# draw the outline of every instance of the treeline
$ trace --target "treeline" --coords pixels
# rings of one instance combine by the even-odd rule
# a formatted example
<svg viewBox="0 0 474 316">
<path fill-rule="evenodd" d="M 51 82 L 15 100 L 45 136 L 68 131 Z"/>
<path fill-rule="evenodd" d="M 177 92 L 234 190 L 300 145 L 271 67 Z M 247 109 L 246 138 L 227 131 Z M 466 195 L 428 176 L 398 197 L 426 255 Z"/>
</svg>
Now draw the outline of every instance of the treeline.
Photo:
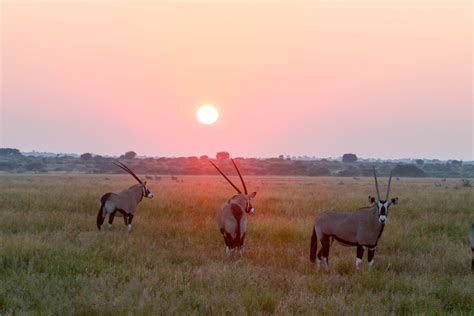
<svg viewBox="0 0 474 316">
<path fill-rule="evenodd" d="M 236 163 L 246 175 L 273 175 L 296 176 L 334 176 L 351 177 L 372 176 L 372 166 L 376 166 L 379 176 L 387 176 L 392 169 L 394 177 L 428 177 L 451 178 L 474 178 L 474 164 L 451 163 L 425 164 L 418 162 L 405 164 L 386 162 L 367 162 L 363 161 L 347 162 L 322 159 L 318 160 L 294 160 L 281 156 L 277 158 L 260 159 L 250 158 L 235 158 Z M 64 156 L 50 157 L 42 157 L 24 156 L 15 151 L 7 151 L 0 149 L 0 172 L 18 173 L 33 172 L 37 173 L 56 172 L 103 174 L 123 173 L 112 162 L 115 158 L 97 156 L 87 153 L 77 157 Z M 138 173 L 144 175 L 215 175 L 216 171 L 209 162 L 210 158 L 226 173 L 234 175 L 235 171 L 230 161 L 228 153 L 224 152 L 217 153 L 216 158 L 205 156 L 178 157 L 174 158 L 136 158 L 135 152 L 128 152 L 117 159 L 125 163 Z"/>
</svg>

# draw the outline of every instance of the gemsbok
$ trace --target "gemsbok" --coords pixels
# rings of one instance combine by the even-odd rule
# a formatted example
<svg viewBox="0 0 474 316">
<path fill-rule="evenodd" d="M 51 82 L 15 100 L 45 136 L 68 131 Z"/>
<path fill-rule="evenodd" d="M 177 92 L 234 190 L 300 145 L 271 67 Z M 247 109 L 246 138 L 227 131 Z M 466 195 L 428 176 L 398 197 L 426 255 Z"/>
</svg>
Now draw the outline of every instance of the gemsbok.
<svg viewBox="0 0 474 316">
<path fill-rule="evenodd" d="M 391 171 L 386 195 L 384 200 L 381 200 L 378 185 L 376 173 L 373 168 L 377 197 L 368 196 L 370 206 L 362 208 L 352 212 L 332 210 L 321 213 L 316 219 L 312 232 L 310 254 L 310 260 L 317 263 L 318 270 L 322 261 L 326 272 L 329 268 L 328 261 L 330 244 L 335 240 L 345 246 L 353 246 L 357 247 L 355 266 L 358 271 L 363 259 L 364 248 L 368 250 L 368 265 L 370 270 L 374 262 L 374 255 L 377 244 L 381 236 L 388 218 L 388 211 L 390 206 L 398 203 L 398 198 L 393 198 L 389 200 L 390 187 L 392 176 Z M 317 243 L 319 237 L 322 247 L 317 253 Z"/>
<path fill-rule="evenodd" d="M 472 254 L 471 265 L 471 269 L 474 273 L 474 224 L 471 224 L 471 226 L 469 232 L 469 237 Z"/>
<path fill-rule="evenodd" d="M 211 160 L 210 162 L 217 170 L 232 186 L 238 193 L 229 199 L 223 206 L 218 214 L 217 223 L 226 245 L 226 254 L 229 256 L 233 255 L 233 251 L 237 248 L 242 255 L 245 238 L 247 221 L 246 218 L 246 213 L 252 215 L 255 211 L 250 201 L 256 196 L 256 192 L 248 194 L 247 188 L 239 170 L 233 159 L 231 160 L 241 180 L 244 191 L 244 193 L 235 185 L 232 182 Z"/>
<path fill-rule="evenodd" d="M 138 183 L 119 193 L 114 193 L 110 192 L 105 194 L 101 197 L 101 205 L 98 212 L 97 219 L 97 226 L 99 231 L 108 213 L 109 215 L 108 227 L 110 230 L 115 216 L 123 217 L 127 231 L 130 232 L 132 228 L 132 221 L 138 205 L 144 197 L 149 198 L 153 198 L 153 194 L 147 187 L 146 181 L 142 182 L 138 176 L 130 169 L 122 163 L 117 161 L 113 163 L 134 177 L 138 182 Z"/>
</svg>

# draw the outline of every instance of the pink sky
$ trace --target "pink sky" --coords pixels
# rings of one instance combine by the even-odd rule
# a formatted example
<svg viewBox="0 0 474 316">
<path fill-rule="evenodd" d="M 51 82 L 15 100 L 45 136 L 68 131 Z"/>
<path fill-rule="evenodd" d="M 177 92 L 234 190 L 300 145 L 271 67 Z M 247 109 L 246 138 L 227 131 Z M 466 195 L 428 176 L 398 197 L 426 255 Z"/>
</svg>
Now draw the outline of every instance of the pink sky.
<svg viewBox="0 0 474 316">
<path fill-rule="evenodd" d="M 158 156 L 213 155 L 216 151 L 227 150 L 234 156 L 270 157 L 281 154 L 335 157 L 351 151 L 362 157 L 399 158 L 406 157 L 474 160 L 473 144 L 472 61 L 472 1 L 391 0 L 387 1 L 311 1 L 294 3 L 258 2 L 222 2 L 184 1 L 177 3 L 126 1 L 2 1 L 1 14 L 1 111 L 0 146 L 42 151 L 111 154 L 134 150 L 140 154 Z M 212 103 L 219 109 L 220 119 L 215 125 L 205 126 L 196 121 L 195 113 L 200 104 Z"/>
</svg>

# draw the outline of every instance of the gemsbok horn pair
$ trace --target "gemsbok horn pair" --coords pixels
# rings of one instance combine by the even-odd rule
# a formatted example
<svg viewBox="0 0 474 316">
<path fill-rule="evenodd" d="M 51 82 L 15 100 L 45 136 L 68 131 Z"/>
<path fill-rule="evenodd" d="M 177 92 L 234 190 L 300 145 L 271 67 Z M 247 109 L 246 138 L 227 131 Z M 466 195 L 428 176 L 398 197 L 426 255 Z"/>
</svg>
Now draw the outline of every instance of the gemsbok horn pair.
<svg viewBox="0 0 474 316">
<path fill-rule="evenodd" d="M 340 211 L 327 211 L 320 214 L 316 219 L 312 232 L 310 254 L 310 260 L 317 263 L 318 270 L 322 261 L 326 272 L 329 268 L 328 261 L 330 244 L 335 240 L 345 246 L 353 246 L 357 247 L 355 266 L 358 271 L 363 258 L 364 248 L 368 249 L 368 265 L 370 270 L 374 262 L 374 256 L 376 247 L 387 221 L 389 207 L 398 203 L 398 198 L 393 198 L 389 200 L 390 187 L 392 176 L 391 171 L 386 195 L 384 200 L 381 200 L 378 185 L 376 173 L 373 168 L 377 198 L 369 196 L 368 199 L 371 205 L 352 212 Z M 317 243 L 319 237 L 322 245 L 321 249 L 317 254 Z"/>
<path fill-rule="evenodd" d="M 217 222 L 221 233 L 224 239 L 226 247 L 226 253 L 229 257 L 233 254 L 233 250 L 237 248 L 240 252 L 242 254 L 246 231 L 246 213 L 252 215 L 255 210 L 251 204 L 251 200 L 256 196 L 256 192 L 248 194 L 247 188 L 239 170 L 233 159 L 231 160 L 241 180 L 244 191 L 244 194 L 211 160 L 210 162 L 217 170 L 232 186 L 236 190 L 238 194 L 230 198 L 224 205 L 218 214 Z"/>
<path fill-rule="evenodd" d="M 141 181 L 139 177 L 134 172 L 121 162 L 112 162 L 116 165 L 134 177 L 138 182 L 138 183 L 119 193 L 111 193 L 111 192 L 104 194 L 101 198 L 101 205 L 97 217 L 97 226 L 99 231 L 108 213 L 109 215 L 108 227 L 110 230 L 115 216 L 123 217 L 127 231 L 130 232 L 132 228 L 132 221 L 138 205 L 144 197 L 152 199 L 154 194 L 147 188 L 146 181 Z"/>
</svg>

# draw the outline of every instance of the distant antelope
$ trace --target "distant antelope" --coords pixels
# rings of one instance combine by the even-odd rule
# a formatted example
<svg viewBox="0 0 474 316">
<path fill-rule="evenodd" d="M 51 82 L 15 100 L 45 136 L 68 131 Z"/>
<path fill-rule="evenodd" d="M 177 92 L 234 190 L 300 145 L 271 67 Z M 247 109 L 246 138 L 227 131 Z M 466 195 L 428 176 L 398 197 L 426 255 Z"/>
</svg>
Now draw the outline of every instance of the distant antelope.
<svg viewBox="0 0 474 316">
<path fill-rule="evenodd" d="M 471 224 L 471 226 L 469 232 L 469 237 L 472 254 L 471 267 L 471 269 L 474 273 L 474 224 Z"/>
<path fill-rule="evenodd" d="M 368 249 L 368 265 L 370 269 L 374 262 L 374 256 L 377 243 L 382 233 L 387 221 L 389 207 L 394 204 L 398 204 L 398 198 L 393 198 L 389 200 L 390 187 L 392 176 L 390 172 L 390 176 L 385 200 L 381 200 L 378 185 L 375 167 L 373 170 L 377 195 L 377 199 L 371 196 L 367 197 L 372 206 L 359 209 L 353 212 L 337 211 L 328 211 L 324 212 L 317 217 L 313 228 L 311 240 L 310 259 L 313 262 L 317 261 L 318 269 L 322 260 L 326 271 L 328 271 L 328 260 L 330 244 L 335 240 L 345 246 L 353 246 L 357 247 L 355 266 L 358 271 L 361 266 L 364 248 Z M 321 240 L 322 248 L 317 254 L 317 243 L 318 238 Z"/>
<path fill-rule="evenodd" d="M 236 247 L 242 254 L 246 231 L 246 217 L 245 213 L 252 215 L 255 210 L 251 204 L 251 200 L 256 196 L 256 192 L 248 194 L 247 188 L 239 170 L 233 159 L 231 160 L 240 178 L 244 191 L 244 193 L 237 187 L 231 181 L 211 160 L 210 162 L 217 170 L 232 186 L 236 190 L 238 194 L 233 196 L 227 201 L 219 212 L 217 221 L 220 231 L 223 236 L 226 246 L 226 253 L 229 257 L 232 253 L 232 252 Z"/>
<path fill-rule="evenodd" d="M 109 214 L 108 228 L 111 228 L 115 216 L 123 216 L 125 225 L 128 231 L 131 231 L 132 225 L 132 220 L 138 204 L 144 197 L 153 198 L 153 193 L 147 188 L 146 181 L 142 182 L 135 173 L 121 162 L 112 162 L 116 165 L 134 177 L 138 182 L 138 183 L 119 193 L 106 193 L 101 198 L 101 205 L 97 217 L 97 228 L 100 230 L 107 214 Z"/>
</svg>

